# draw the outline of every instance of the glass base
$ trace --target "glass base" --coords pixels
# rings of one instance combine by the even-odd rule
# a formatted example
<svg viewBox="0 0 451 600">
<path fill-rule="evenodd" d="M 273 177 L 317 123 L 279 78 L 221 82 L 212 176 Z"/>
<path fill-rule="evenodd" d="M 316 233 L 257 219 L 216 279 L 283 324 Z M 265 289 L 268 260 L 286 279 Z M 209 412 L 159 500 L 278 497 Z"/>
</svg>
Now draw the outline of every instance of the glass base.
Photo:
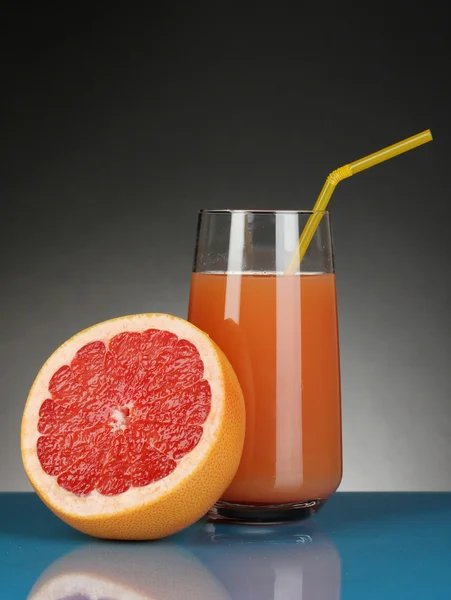
<svg viewBox="0 0 451 600">
<path fill-rule="evenodd" d="M 209 510 L 208 517 L 210 521 L 248 525 L 269 524 L 279 524 L 302 520 L 312 517 L 325 504 L 326 500 L 320 499 L 316 499 L 305 502 L 297 502 L 281 504 L 263 504 L 257 505 L 232 503 L 224 501 L 219 501 Z"/>
</svg>

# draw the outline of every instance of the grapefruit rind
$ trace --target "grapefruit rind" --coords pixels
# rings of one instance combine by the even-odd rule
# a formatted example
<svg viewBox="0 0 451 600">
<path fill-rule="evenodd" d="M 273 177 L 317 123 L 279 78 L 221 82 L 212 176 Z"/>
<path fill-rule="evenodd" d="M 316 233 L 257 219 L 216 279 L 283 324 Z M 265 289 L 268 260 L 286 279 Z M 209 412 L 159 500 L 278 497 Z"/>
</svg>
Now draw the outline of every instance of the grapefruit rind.
<svg viewBox="0 0 451 600">
<path fill-rule="evenodd" d="M 237 377 L 224 354 L 205 333 L 183 319 L 164 314 L 152 313 L 121 317 L 97 324 L 75 335 L 61 346 L 51 355 L 38 374 L 28 396 L 22 421 L 21 448 L 24 467 L 32 485 L 44 503 L 64 521 L 83 532 L 100 537 L 123 539 L 147 539 L 169 535 L 196 521 L 216 502 L 231 482 L 238 468 L 244 441 L 245 417 L 243 396 Z M 203 426 L 203 433 L 196 447 L 179 461 L 176 469 L 166 477 L 144 487 L 131 488 L 125 492 L 108 498 L 95 491 L 86 496 L 78 496 L 61 488 L 56 479 L 43 471 L 36 452 L 36 444 L 40 435 L 37 428 L 41 404 L 48 396 L 48 385 L 51 377 L 61 367 L 70 363 L 77 350 L 92 341 L 108 341 L 117 334 L 128 331 L 142 332 L 149 329 L 160 329 L 168 331 L 194 344 L 204 365 L 204 378 L 210 385 L 212 395 L 210 412 Z"/>
</svg>

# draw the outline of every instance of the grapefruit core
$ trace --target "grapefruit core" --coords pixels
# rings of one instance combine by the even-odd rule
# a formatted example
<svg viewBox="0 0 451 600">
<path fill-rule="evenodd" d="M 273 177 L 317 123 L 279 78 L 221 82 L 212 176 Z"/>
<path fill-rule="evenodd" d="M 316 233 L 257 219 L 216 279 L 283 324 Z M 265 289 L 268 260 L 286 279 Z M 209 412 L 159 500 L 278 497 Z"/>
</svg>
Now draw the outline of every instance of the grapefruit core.
<svg viewBox="0 0 451 600">
<path fill-rule="evenodd" d="M 229 486 L 238 468 L 244 440 L 245 420 L 243 395 L 236 376 L 226 357 L 207 335 L 185 320 L 162 314 L 143 314 L 117 318 L 93 326 L 77 334 L 56 350 L 40 370 L 30 391 L 22 420 L 21 447 L 24 466 L 31 483 L 43 502 L 66 523 L 87 534 L 102 538 L 142 540 L 164 537 L 182 529 L 203 516 Z"/>
</svg>

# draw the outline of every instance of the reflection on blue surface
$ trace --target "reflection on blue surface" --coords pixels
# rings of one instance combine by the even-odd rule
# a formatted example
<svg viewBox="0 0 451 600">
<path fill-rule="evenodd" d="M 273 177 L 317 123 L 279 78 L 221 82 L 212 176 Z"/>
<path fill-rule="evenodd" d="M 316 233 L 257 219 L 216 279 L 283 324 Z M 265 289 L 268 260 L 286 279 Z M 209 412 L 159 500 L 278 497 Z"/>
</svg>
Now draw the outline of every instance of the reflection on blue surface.
<svg viewBox="0 0 451 600">
<path fill-rule="evenodd" d="M 262 529 L 218 526 L 202 522 L 170 540 L 144 544 L 140 543 L 131 544 L 104 542 L 87 543 L 58 559 L 42 573 L 28 597 L 34 600 L 49 598 L 53 600 L 100 600 L 139 597 L 169 600 L 245 600 L 256 598 L 263 600 L 301 598 L 306 599 L 335 600 L 339 598 L 341 569 L 339 555 L 330 541 L 313 526 L 266 527 Z"/>
<path fill-rule="evenodd" d="M 330 539 L 314 524 L 306 522 L 292 525 L 262 527 L 258 526 L 247 527 L 241 526 L 205 524 L 197 529 L 192 527 L 186 534 L 186 543 L 223 585 L 231 599 L 250 600 L 255 598 L 266 600 L 301 598 L 305 599 L 336 600 L 340 597 L 341 577 L 341 562 L 339 554 Z"/>
<path fill-rule="evenodd" d="M 176 600 L 180 599 L 193 600 L 207 599 L 216 600 L 229 600 L 226 590 L 203 563 L 195 557 L 191 551 L 183 546 L 169 542 L 160 542 L 149 544 L 119 544 L 105 542 L 85 545 L 61 557 L 43 572 L 27 597 L 31 600 L 66 600 L 70 598 L 74 600 L 130 600 L 155 599 Z"/>
<path fill-rule="evenodd" d="M 1 599 L 67 600 L 131 600 L 148 598 L 166 600 L 328 600 L 428 598 L 451 599 L 451 494 L 342 494 L 337 494 L 313 520 L 291 525 L 251 527 L 213 524 L 203 521 L 166 540 L 141 543 L 108 542 L 89 538 L 72 530 L 51 514 L 33 494 L 0 494 L 0 579 Z"/>
</svg>

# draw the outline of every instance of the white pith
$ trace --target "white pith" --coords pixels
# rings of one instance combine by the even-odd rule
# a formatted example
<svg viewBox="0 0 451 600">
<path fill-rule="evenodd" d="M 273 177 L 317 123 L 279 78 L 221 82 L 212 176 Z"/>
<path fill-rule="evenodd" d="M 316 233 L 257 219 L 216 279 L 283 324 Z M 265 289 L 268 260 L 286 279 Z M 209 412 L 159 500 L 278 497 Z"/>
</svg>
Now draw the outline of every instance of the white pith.
<svg viewBox="0 0 451 600">
<path fill-rule="evenodd" d="M 127 428 L 128 418 L 125 414 L 124 409 L 128 408 L 131 414 L 133 407 L 133 403 L 128 403 L 119 409 L 113 409 L 111 413 L 111 419 L 109 423 L 113 432 L 120 430 L 123 431 Z"/>
<path fill-rule="evenodd" d="M 176 487 L 200 465 L 217 438 L 224 408 L 224 385 L 215 349 L 208 337 L 186 321 L 161 314 L 142 314 L 115 319 L 98 324 L 76 335 L 55 351 L 42 368 L 31 390 L 25 409 L 22 424 L 22 453 L 25 468 L 32 482 L 53 506 L 68 515 L 81 516 L 98 516 L 117 513 L 151 501 Z M 76 352 L 87 343 L 94 341 L 102 341 L 106 343 L 116 334 L 127 331 L 141 332 L 152 328 L 167 330 L 191 342 L 195 345 L 204 364 L 204 377 L 210 384 L 212 393 L 211 410 L 203 426 L 204 432 L 197 446 L 180 460 L 176 469 L 165 478 L 141 488 L 132 488 L 121 494 L 114 496 L 104 496 L 95 491 L 87 496 L 81 497 L 65 490 L 58 485 L 57 478 L 44 472 L 37 456 L 36 445 L 40 435 L 37 428 L 40 408 L 43 401 L 49 397 L 48 384 L 53 374 L 61 367 L 70 363 Z M 124 415 L 112 414 L 110 418 L 110 426 L 120 428 L 126 425 Z"/>
</svg>

